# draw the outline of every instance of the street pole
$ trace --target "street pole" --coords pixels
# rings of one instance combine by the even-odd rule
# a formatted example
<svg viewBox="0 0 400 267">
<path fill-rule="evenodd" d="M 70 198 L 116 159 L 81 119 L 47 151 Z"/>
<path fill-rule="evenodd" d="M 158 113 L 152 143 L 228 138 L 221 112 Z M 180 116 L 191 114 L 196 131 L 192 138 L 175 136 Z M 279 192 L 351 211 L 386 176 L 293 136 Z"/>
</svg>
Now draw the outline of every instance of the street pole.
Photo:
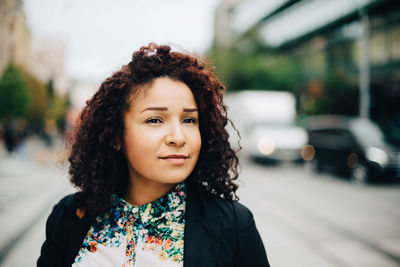
<svg viewBox="0 0 400 267">
<path fill-rule="evenodd" d="M 370 78 L 369 45 L 369 19 L 367 11 L 364 9 L 359 9 L 359 12 L 361 24 L 361 32 L 359 41 L 360 45 L 359 74 L 359 113 L 360 117 L 369 118 L 370 104 Z"/>
</svg>

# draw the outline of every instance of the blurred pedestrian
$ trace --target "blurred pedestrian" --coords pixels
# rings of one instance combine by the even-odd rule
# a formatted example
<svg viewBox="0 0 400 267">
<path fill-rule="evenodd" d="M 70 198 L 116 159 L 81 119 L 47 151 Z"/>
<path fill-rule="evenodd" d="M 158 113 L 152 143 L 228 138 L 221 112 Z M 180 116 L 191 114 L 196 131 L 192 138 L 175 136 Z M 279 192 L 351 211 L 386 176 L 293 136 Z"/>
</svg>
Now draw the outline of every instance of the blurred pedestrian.
<svg viewBox="0 0 400 267">
<path fill-rule="evenodd" d="M 234 182 L 238 175 L 238 158 L 228 142 L 226 109 L 223 100 L 224 87 L 209 69 L 194 56 L 172 51 L 170 47 L 151 44 L 133 54 L 132 61 L 104 81 L 82 112 L 80 122 L 76 129 L 69 158 L 71 181 L 79 189 L 78 193 L 64 197 L 54 208 L 47 221 L 46 236 L 37 265 L 46 266 L 195 266 L 269 266 L 264 247 L 258 232 L 251 212 L 237 201 L 235 192 L 238 187 Z"/>
<path fill-rule="evenodd" d="M 15 127 L 13 123 L 8 121 L 9 122 L 5 122 L 4 127 L 4 143 L 7 151 L 11 154 L 15 149 L 17 145 L 17 135 Z"/>
</svg>

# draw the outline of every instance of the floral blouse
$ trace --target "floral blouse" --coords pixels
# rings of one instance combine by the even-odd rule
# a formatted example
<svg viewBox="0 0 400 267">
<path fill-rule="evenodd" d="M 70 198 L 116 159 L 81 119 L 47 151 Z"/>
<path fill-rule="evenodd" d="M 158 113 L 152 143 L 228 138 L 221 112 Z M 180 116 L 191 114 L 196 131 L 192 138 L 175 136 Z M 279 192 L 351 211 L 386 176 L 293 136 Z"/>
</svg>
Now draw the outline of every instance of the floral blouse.
<svg viewBox="0 0 400 267">
<path fill-rule="evenodd" d="M 115 194 L 112 197 L 112 205 L 110 211 L 98 216 L 86 235 L 72 267 L 81 267 L 94 266 L 98 267 L 107 266 L 118 266 L 153 267 L 160 266 L 179 267 L 183 266 L 184 227 L 185 223 L 184 216 L 185 210 L 186 188 L 185 183 L 179 183 L 172 191 L 155 201 L 138 207 L 131 204 Z"/>
</svg>

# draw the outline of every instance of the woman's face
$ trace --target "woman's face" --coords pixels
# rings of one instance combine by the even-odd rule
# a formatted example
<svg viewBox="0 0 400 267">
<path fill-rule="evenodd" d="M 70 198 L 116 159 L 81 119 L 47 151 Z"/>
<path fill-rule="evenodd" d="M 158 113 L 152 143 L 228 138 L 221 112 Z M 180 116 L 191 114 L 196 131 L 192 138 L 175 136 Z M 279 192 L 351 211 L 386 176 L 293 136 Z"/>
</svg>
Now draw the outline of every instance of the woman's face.
<svg viewBox="0 0 400 267">
<path fill-rule="evenodd" d="M 201 147 L 201 140 L 198 121 L 197 105 L 190 89 L 185 83 L 165 77 L 155 79 L 152 83 L 139 89 L 131 101 L 129 109 L 124 116 L 125 131 L 123 141 L 123 149 L 126 156 L 131 182 L 148 183 L 170 186 L 186 179 L 193 170 L 198 159 Z"/>
</svg>

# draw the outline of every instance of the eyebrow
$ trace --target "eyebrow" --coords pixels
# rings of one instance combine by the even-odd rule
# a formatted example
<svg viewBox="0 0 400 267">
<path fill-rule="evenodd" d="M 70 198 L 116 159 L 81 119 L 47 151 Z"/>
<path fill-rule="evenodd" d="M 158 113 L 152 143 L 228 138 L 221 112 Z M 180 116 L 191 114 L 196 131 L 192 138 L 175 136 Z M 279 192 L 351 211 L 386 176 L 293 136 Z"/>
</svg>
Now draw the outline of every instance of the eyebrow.
<svg viewBox="0 0 400 267">
<path fill-rule="evenodd" d="M 148 107 L 141 111 L 142 114 L 145 111 L 149 110 L 162 111 L 166 111 L 169 109 L 166 107 Z M 184 108 L 183 111 L 186 112 L 198 112 L 198 109 L 196 108 Z"/>
</svg>

